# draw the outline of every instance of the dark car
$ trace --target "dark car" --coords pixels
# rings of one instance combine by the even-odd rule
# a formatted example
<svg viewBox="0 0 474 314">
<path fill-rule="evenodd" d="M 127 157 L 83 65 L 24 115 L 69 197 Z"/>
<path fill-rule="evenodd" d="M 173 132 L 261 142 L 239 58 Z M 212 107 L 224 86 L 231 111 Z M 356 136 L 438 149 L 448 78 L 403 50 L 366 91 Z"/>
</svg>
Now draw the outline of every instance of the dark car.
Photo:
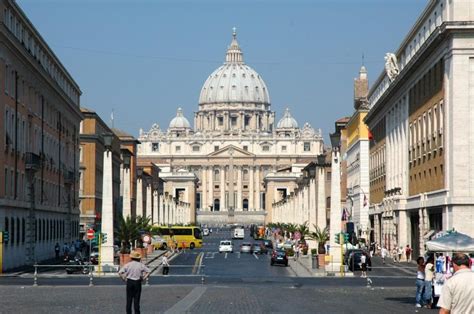
<svg viewBox="0 0 474 314">
<path fill-rule="evenodd" d="M 362 252 L 364 251 L 361 249 L 347 249 L 346 251 L 345 249 L 344 256 L 344 261 L 343 259 L 344 265 L 348 265 L 349 261 L 349 259 L 352 253 L 357 252 L 361 253 Z"/>
<path fill-rule="evenodd" d="M 264 247 L 265 246 L 268 250 L 273 250 L 273 245 L 272 240 L 268 239 L 256 239 L 256 241 L 262 243 Z"/>
<path fill-rule="evenodd" d="M 282 250 L 274 250 L 272 253 L 271 260 L 271 264 L 272 266 L 276 264 L 282 264 L 286 266 L 288 266 L 288 257 L 286 251 Z"/>
<path fill-rule="evenodd" d="M 255 254 L 267 254 L 267 248 L 262 244 L 264 243 L 253 243 L 252 246 L 252 252 Z"/>
<path fill-rule="evenodd" d="M 361 256 L 364 255 L 366 256 L 366 262 L 368 271 L 369 270 L 371 270 L 371 261 L 370 254 L 364 251 L 357 250 L 352 252 L 349 256 L 348 263 L 348 267 L 350 271 L 362 270 L 361 269 Z"/>
</svg>

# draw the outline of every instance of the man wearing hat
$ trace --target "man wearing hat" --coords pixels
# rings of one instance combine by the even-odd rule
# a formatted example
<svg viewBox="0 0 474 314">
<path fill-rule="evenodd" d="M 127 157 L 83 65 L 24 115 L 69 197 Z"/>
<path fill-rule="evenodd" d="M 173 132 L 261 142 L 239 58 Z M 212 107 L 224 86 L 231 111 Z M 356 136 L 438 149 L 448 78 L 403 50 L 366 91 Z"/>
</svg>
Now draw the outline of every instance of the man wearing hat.
<svg viewBox="0 0 474 314">
<path fill-rule="evenodd" d="M 131 308 L 133 299 L 135 313 L 140 313 L 140 303 L 141 289 L 142 281 L 146 279 L 150 274 L 150 270 L 144 264 L 140 262 L 141 257 L 140 253 L 136 251 L 132 251 L 130 255 L 132 261 L 126 264 L 119 272 L 120 277 L 126 282 L 126 298 L 127 296 L 126 309 L 127 313 L 132 313 Z"/>
</svg>

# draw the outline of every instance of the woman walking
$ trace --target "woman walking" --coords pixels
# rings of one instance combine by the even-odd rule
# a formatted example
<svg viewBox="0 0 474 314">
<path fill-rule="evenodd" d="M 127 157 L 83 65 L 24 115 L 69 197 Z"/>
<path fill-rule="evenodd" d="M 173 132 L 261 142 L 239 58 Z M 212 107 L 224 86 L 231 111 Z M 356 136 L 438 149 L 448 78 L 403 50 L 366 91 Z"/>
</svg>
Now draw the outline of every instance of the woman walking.
<svg viewBox="0 0 474 314">
<path fill-rule="evenodd" d="M 418 257 L 417 262 L 417 267 L 416 288 L 416 306 L 417 308 L 421 308 L 423 304 L 423 292 L 425 284 L 425 271 L 424 258 L 422 257 Z"/>
<path fill-rule="evenodd" d="M 425 268 L 424 290 L 424 304 L 425 302 L 427 308 L 431 308 L 432 306 L 432 284 L 434 276 L 434 258 L 430 256 L 427 261 Z"/>
</svg>

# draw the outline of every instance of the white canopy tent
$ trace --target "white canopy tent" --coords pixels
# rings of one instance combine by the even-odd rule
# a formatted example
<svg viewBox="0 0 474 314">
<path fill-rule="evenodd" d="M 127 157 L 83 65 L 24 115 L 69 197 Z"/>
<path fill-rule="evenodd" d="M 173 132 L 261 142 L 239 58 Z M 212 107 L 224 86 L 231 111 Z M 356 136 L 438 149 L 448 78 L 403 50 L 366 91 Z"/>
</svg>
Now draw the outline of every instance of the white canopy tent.
<svg viewBox="0 0 474 314">
<path fill-rule="evenodd" d="M 426 243 L 427 250 L 431 252 L 474 252 L 474 239 L 467 235 L 461 233 L 453 232 L 446 235 L 430 241 Z"/>
</svg>

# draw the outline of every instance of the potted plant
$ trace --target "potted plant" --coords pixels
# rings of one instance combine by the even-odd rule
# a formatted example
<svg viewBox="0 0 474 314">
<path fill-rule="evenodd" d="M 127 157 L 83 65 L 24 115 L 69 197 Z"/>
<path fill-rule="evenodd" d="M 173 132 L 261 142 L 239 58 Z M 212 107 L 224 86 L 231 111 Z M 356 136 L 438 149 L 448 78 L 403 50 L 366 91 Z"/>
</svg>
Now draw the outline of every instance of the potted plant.
<svg viewBox="0 0 474 314">
<path fill-rule="evenodd" d="M 137 216 L 136 219 L 136 224 L 137 232 L 133 240 L 137 242 L 137 246 L 135 250 L 139 252 L 142 256 L 146 257 L 147 255 L 147 250 L 144 245 L 143 239 L 143 235 L 146 234 L 150 233 L 151 229 L 150 218 L 148 217 Z"/>
<path fill-rule="evenodd" d="M 130 258 L 131 244 L 136 236 L 138 232 L 135 219 L 130 218 L 130 216 L 125 217 L 127 218 L 120 217 L 120 221 L 119 226 L 117 230 L 116 235 L 121 244 L 120 249 L 119 255 L 120 259 L 120 267 L 127 263 L 131 260 Z"/>
<path fill-rule="evenodd" d="M 325 266 L 325 256 L 326 252 L 324 244 L 329 240 L 329 231 L 327 227 L 323 229 L 319 228 L 318 226 L 314 225 L 315 229 L 315 231 L 310 233 L 309 237 L 313 240 L 315 240 L 318 244 L 318 262 L 320 269 L 324 264 Z"/>
</svg>

